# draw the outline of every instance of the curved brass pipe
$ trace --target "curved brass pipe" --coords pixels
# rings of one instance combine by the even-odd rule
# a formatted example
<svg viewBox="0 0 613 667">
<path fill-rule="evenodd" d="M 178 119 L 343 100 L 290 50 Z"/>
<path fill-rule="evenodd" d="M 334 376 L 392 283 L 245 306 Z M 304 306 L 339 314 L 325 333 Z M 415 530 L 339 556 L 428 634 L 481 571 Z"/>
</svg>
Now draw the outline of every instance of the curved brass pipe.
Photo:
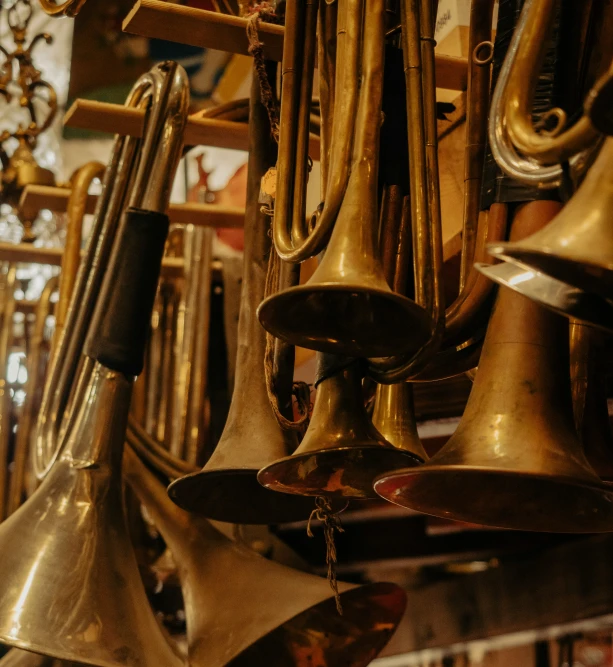
<svg viewBox="0 0 613 667">
<path fill-rule="evenodd" d="M 89 188 L 93 180 L 102 177 L 105 167 L 101 162 L 92 161 L 77 169 L 71 178 L 71 191 L 67 206 L 66 240 L 62 257 L 59 284 L 59 298 L 55 313 L 55 327 L 53 349 L 64 330 L 69 304 L 74 287 L 80 262 L 80 257 L 83 221 L 86 209 Z"/>
<path fill-rule="evenodd" d="M 524 10 L 527 14 L 525 28 L 510 73 L 507 88 L 505 92 L 505 106 L 506 124 L 509 136 L 518 150 L 525 155 L 533 158 L 543 165 L 549 165 L 563 162 L 580 152 L 598 139 L 599 133 L 593 125 L 590 118 L 584 114 L 571 128 L 565 129 L 567 117 L 561 108 L 552 108 L 541 122 L 545 124 L 549 120 L 555 120 L 555 127 L 545 132 L 538 132 L 534 126 L 532 110 L 540 69 L 544 59 L 548 43 L 546 38 L 553 24 L 557 0 L 532 0 Z"/>
<path fill-rule="evenodd" d="M 59 276 L 54 276 L 47 281 L 36 306 L 35 319 L 27 362 L 28 377 L 25 389 L 25 400 L 21 410 L 16 439 L 14 456 L 7 503 L 7 515 L 13 514 L 21 504 L 24 491 L 26 466 L 28 458 L 31 430 L 36 404 L 36 389 L 44 378 L 44 373 L 40 372 L 41 360 L 43 349 L 46 320 L 52 309 L 51 298 L 58 288 Z"/>
</svg>

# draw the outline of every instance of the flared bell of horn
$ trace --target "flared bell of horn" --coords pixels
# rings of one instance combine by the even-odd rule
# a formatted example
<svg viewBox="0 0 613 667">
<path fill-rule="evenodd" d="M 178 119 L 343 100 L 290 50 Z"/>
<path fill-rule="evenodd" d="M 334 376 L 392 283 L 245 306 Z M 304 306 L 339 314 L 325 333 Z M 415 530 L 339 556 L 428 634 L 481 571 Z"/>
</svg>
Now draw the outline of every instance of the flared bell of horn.
<svg viewBox="0 0 613 667">
<path fill-rule="evenodd" d="M 265 299 L 258 308 L 258 316 L 263 327 L 273 335 L 292 344 L 319 351 L 355 357 L 380 357 L 418 350 L 430 336 L 430 318 L 425 309 L 406 297 L 393 292 L 387 284 L 379 256 L 378 240 L 378 161 L 383 82 L 384 36 L 382 13 L 376 4 L 368 3 L 363 39 L 361 83 L 353 141 L 353 150 L 349 181 L 323 259 L 307 284 L 281 291 Z"/>
<path fill-rule="evenodd" d="M 607 299 L 596 293 L 587 292 L 555 279 L 521 263 L 514 260 L 509 259 L 499 264 L 489 265 L 479 263 L 475 264 L 475 268 L 496 283 L 509 288 L 554 311 L 569 318 L 575 319 L 602 329 L 613 332 L 613 304 Z"/>
<path fill-rule="evenodd" d="M 491 254 L 502 259 L 509 258 L 586 292 L 593 292 L 607 298 L 613 298 L 613 235 L 611 228 L 613 221 L 613 171 L 611 167 L 613 160 L 613 139 L 607 137 L 597 158 L 574 195 L 559 214 L 546 227 L 527 238 L 514 243 L 496 244 L 487 248 Z"/>
<path fill-rule="evenodd" d="M 411 384 L 406 382 L 387 385 L 377 384 L 372 420 L 374 426 L 384 439 L 395 447 L 410 452 L 422 461 L 427 460 L 428 456 L 419 437 L 415 418 L 413 388 Z"/>
<path fill-rule="evenodd" d="M 361 383 L 362 375 L 360 363 L 354 360 L 342 360 L 332 355 L 319 355 L 317 391 L 311 420 L 304 438 L 294 454 L 274 462 L 261 470 L 258 476 L 259 482 L 268 488 L 287 493 L 311 496 L 324 496 L 363 499 L 376 497 L 373 488 L 373 481 L 381 473 L 394 467 L 418 465 L 424 460 L 411 449 L 398 448 L 386 441 L 373 425 L 365 409 Z"/>
<path fill-rule="evenodd" d="M 501 288 L 490 322 L 473 387 L 463 416 L 455 433 L 441 450 L 420 468 L 391 472 L 376 480 L 375 489 L 384 498 L 394 503 L 435 516 L 503 528 L 552 532 L 590 533 L 613 530 L 613 495 L 600 481 L 586 459 L 574 427 L 569 378 L 568 328 L 565 320 L 511 290 Z M 540 201 L 523 208 L 518 217 L 538 221 Z"/>
<path fill-rule="evenodd" d="M 162 485 L 128 447 L 123 464 L 127 480 L 145 507 L 173 554 L 178 570 L 184 596 L 188 647 L 188 664 L 193 667 L 253 667 L 258 664 L 273 667 L 294 667 L 298 665 L 314 665 L 363 667 L 371 663 L 390 638 L 403 614 L 406 603 L 405 591 L 393 584 L 379 583 L 362 586 L 339 584 L 343 615 L 339 616 L 327 581 L 267 560 L 244 546 L 234 543 L 218 531 L 203 517 L 185 512 L 170 501 Z"/>
<path fill-rule="evenodd" d="M 258 199 L 261 178 L 275 161 L 276 147 L 271 135 L 267 113 L 261 102 L 257 77 L 253 77 L 250 117 L 250 144 L 243 276 L 238 331 L 236 371 L 232 399 L 223 433 L 210 459 L 201 471 L 183 477 L 173 482 L 168 489 L 169 496 L 182 508 L 221 521 L 243 524 L 270 524 L 307 519 L 312 509 L 312 502 L 296 497 L 282 497 L 258 484 L 257 474 L 260 469 L 275 460 L 291 453 L 297 445 L 296 434 L 280 428 L 269 401 L 264 373 L 265 332 L 259 324 L 255 311 L 264 294 L 268 259 L 271 249 L 268 216 L 262 212 Z"/>
<path fill-rule="evenodd" d="M 38 489 L 19 509 L 0 525 L 0 566 L 4 575 L 0 580 L 0 642 L 65 660 L 108 667 L 168 667 L 182 664 L 166 640 L 149 605 L 128 534 L 122 504 L 121 469 L 121 448 L 116 443 L 123 443 L 132 382 L 123 375 L 96 363 L 79 411 L 60 457 Z"/>
</svg>

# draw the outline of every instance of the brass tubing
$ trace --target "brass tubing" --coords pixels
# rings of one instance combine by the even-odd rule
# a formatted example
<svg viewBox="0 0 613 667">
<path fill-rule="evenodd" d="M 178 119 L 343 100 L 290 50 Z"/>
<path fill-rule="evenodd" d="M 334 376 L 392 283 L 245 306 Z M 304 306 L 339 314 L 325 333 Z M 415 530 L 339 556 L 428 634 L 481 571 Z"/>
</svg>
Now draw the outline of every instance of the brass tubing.
<svg viewBox="0 0 613 667">
<path fill-rule="evenodd" d="M 588 116 L 584 115 L 572 126 L 565 129 L 566 115 L 561 109 L 555 108 L 548 112 L 547 118 L 556 119 L 556 125 L 554 129 L 545 133 L 538 133 L 534 127 L 532 109 L 540 69 L 544 59 L 548 42 L 547 37 L 552 27 L 558 0 L 531 0 L 525 9 L 527 16 L 525 27 L 509 77 L 507 88 L 505 92 L 505 105 L 506 125 L 509 136 L 517 149 L 526 156 L 534 158 L 543 165 L 550 165 L 563 162 L 585 149 L 597 139 L 599 134 Z"/>
<path fill-rule="evenodd" d="M 55 275 L 46 283 L 36 307 L 36 314 L 27 362 L 28 376 L 25 388 L 25 399 L 22 407 L 18 425 L 8 499 L 7 515 L 12 514 L 21 505 L 23 493 L 25 488 L 25 475 L 28 458 L 32 423 L 34 418 L 37 388 L 44 378 L 44 374 L 40 372 L 46 320 L 51 311 L 51 297 L 58 288 L 59 278 Z"/>
<path fill-rule="evenodd" d="M 16 277 L 16 265 L 7 263 L 7 271 L 2 277 L 2 285 L 4 306 L 1 316 L 0 341 L 0 520 L 6 519 L 7 511 L 8 485 L 9 481 L 8 474 L 9 468 L 8 464 L 9 444 L 11 431 L 12 399 L 7 379 L 9 351 L 13 338 L 13 318 L 15 310 L 15 301 L 14 296 Z"/>
<path fill-rule="evenodd" d="M 64 250 L 62 256 L 59 284 L 59 298 L 55 312 L 55 327 L 53 348 L 55 348 L 63 332 L 71 296 L 74 287 L 81 258 L 80 253 L 81 249 L 83 220 L 85 214 L 89 188 L 93 180 L 102 177 L 106 167 L 100 162 L 93 161 L 84 165 L 77 170 L 72 179 L 72 187 L 67 206 L 66 238 Z"/>
</svg>

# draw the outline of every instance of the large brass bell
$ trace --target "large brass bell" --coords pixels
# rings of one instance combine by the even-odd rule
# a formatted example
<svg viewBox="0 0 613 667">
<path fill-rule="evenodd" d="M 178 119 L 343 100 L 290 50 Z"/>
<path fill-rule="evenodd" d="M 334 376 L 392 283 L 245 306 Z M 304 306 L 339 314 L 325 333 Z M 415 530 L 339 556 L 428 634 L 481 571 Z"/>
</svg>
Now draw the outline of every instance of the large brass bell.
<svg viewBox="0 0 613 667">
<path fill-rule="evenodd" d="M 613 298 L 613 236 L 611 230 L 613 203 L 613 138 L 607 138 L 604 143 L 595 161 L 575 194 L 556 217 L 546 227 L 521 241 L 498 244 L 488 247 L 489 253 L 502 259 L 508 258 L 577 288 L 609 298 Z M 521 292 L 521 283 L 516 287 Z"/>
<path fill-rule="evenodd" d="M 265 333 L 257 320 L 255 308 L 264 295 L 266 272 L 271 245 L 268 233 L 270 219 L 262 212 L 258 199 L 261 178 L 275 161 L 276 147 L 271 136 L 268 116 L 261 102 L 257 77 L 253 77 L 250 113 L 250 140 L 243 282 L 241 292 L 236 371 L 232 401 L 223 433 L 210 459 L 201 471 L 187 475 L 173 482 L 168 489 L 170 497 L 182 508 L 222 521 L 246 524 L 268 524 L 307 519 L 312 509 L 312 503 L 296 496 L 281 497 L 258 484 L 257 472 L 272 461 L 287 455 L 297 446 L 296 435 L 281 428 L 272 410 L 267 393 L 264 375 Z"/>
<path fill-rule="evenodd" d="M 362 586 L 343 584 L 339 586 L 343 615 L 339 615 L 327 581 L 267 560 L 249 549 L 227 538 L 202 517 L 185 512 L 170 501 L 163 486 L 130 449 L 126 448 L 124 459 L 125 476 L 170 548 L 177 566 L 184 596 L 187 629 L 188 663 L 194 667 L 252 667 L 259 664 L 274 667 L 292 667 L 299 665 L 338 667 L 345 665 L 359 667 L 369 665 L 392 635 L 403 614 L 406 603 L 405 591 L 393 584 L 379 583 Z"/>
<path fill-rule="evenodd" d="M 574 428 L 568 368 L 568 331 L 565 320 L 504 287 L 499 293 L 483 347 L 479 367 L 464 415 L 455 433 L 444 447 L 422 467 L 386 473 L 374 484 L 378 493 L 391 502 L 436 516 L 503 528 L 540 531 L 588 533 L 613 530 L 613 496 L 601 482 L 587 461 Z M 534 201 L 519 209 L 513 229 L 514 238 L 520 238 L 549 220 L 547 206 Z"/>
<path fill-rule="evenodd" d="M 400 448 L 392 446 L 376 429 L 365 410 L 361 383 L 362 375 L 360 362 L 350 359 L 342 359 L 329 355 L 319 355 L 317 391 L 312 417 L 306 433 L 298 449 L 290 456 L 276 461 L 261 470 L 258 476 L 259 482 L 268 488 L 293 494 L 355 498 L 359 499 L 376 497 L 373 491 L 373 481 L 378 474 L 398 466 L 418 465 L 424 459 L 412 448 Z"/>
<path fill-rule="evenodd" d="M 324 257 L 308 283 L 278 292 L 260 303 L 258 314 L 262 326 L 272 334 L 293 344 L 320 351 L 355 357 L 377 357 L 417 350 L 429 338 L 430 324 L 426 310 L 406 297 L 392 291 L 386 281 L 379 257 L 378 241 L 377 186 L 379 137 L 381 113 L 384 47 L 383 2 L 372 0 L 364 3 L 361 86 L 353 139 L 353 151 L 349 180 Z M 351 141 L 351 137 L 333 137 L 333 141 Z M 362 6 L 350 10 L 361 16 Z"/>
</svg>

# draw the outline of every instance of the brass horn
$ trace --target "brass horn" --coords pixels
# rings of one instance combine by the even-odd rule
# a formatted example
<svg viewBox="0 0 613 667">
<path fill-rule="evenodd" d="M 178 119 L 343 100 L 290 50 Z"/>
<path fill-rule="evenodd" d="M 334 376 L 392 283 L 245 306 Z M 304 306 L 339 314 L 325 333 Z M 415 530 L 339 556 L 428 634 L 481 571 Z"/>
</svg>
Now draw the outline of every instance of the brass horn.
<svg viewBox="0 0 613 667">
<path fill-rule="evenodd" d="M 388 641 L 403 614 L 406 603 L 405 593 L 395 584 L 379 583 L 362 586 L 340 584 L 343 615 L 339 616 L 327 580 L 266 560 L 246 547 L 231 541 L 204 518 L 179 509 L 168 497 L 163 486 L 128 446 L 124 455 L 124 469 L 126 478 L 162 535 L 177 565 L 185 602 L 188 652 L 188 664 L 194 667 L 248 667 L 267 664 L 271 667 L 291 667 L 304 664 L 359 667 L 370 663 Z"/>
<path fill-rule="evenodd" d="M 0 642 L 67 660 L 108 667 L 157 665 L 164 667 L 180 664 L 149 607 L 129 537 L 122 504 L 121 463 L 133 378 L 142 368 L 145 342 L 168 228 L 167 207 L 172 181 L 179 161 L 189 100 L 187 74 L 177 64 L 167 62 L 155 66 L 134 85 L 151 102 L 130 195 L 130 206 L 123 216 L 88 332 L 81 375 L 75 391 L 77 408 L 65 434 L 55 464 L 33 495 L 0 526 L 0 566 L 11 575 L 0 581 Z"/>
<path fill-rule="evenodd" d="M 613 201 L 613 178 L 611 166 L 613 162 L 613 139 L 607 138 L 598 156 L 575 194 L 558 214 L 546 227 L 521 241 L 497 244 L 489 248 L 490 254 L 503 259 L 507 258 L 586 292 L 600 295 L 609 300 L 613 295 L 613 235 L 610 230 Z M 598 314 L 592 317 L 588 311 L 580 319 L 597 324 L 601 323 Z"/>
<path fill-rule="evenodd" d="M 278 192 L 275 203 L 274 234 L 276 248 L 282 260 L 296 262 L 318 253 L 329 236 L 325 254 L 314 274 L 306 284 L 286 289 L 265 299 L 258 308 L 258 317 L 266 330 L 287 342 L 320 351 L 356 357 L 381 356 L 418 349 L 429 337 L 429 318 L 424 308 L 404 296 L 392 292 L 385 279 L 378 252 L 377 177 L 384 55 L 384 9 L 381 1 L 349 0 L 337 19 L 341 28 L 337 52 L 335 99 L 327 185 L 322 212 L 313 217 L 313 227 L 310 233 L 304 221 L 304 208 L 294 203 L 292 212 L 292 184 L 286 183 L 292 162 L 286 157 L 296 150 L 290 109 L 297 101 L 291 90 L 296 84 L 293 73 L 302 71 L 297 46 L 284 52 Z M 316 2 L 288 4 L 287 32 L 298 45 L 302 41 L 293 31 L 297 25 L 299 34 L 305 21 L 308 39 L 310 25 L 315 25 Z M 303 107 L 310 105 L 310 85 L 299 89 L 308 88 L 308 97 L 301 99 Z M 294 220 L 291 234 L 287 222 L 291 216 Z M 307 159 L 298 154 L 298 166 Z M 301 202 L 299 182 L 297 201 Z M 307 17 L 299 16 L 302 9 Z"/>
<path fill-rule="evenodd" d="M 290 456 L 277 460 L 261 470 L 257 479 L 267 488 L 293 494 L 353 498 L 358 499 L 376 497 L 373 491 L 373 479 L 385 471 L 402 466 L 417 465 L 423 460 L 411 450 L 394 447 L 376 430 L 365 409 L 361 382 L 363 375 L 363 366 L 360 361 L 320 354 L 318 360 L 317 394 L 309 427 L 298 449 Z"/>
<path fill-rule="evenodd" d="M 479 367 L 464 415 L 455 433 L 443 448 L 423 466 L 383 475 L 375 484 L 376 492 L 391 502 L 436 516 L 504 528 L 556 532 L 599 532 L 613 530 L 613 498 L 587 462 L 573 425 L 568 366 L 568 330 L 564 320 L 512 291 L 501 288 L 483 347 Z M 518 210 L 511 235 L 517 238 L 548 221 L 547 210 L 540 202 L 531 202 Z"/>
<path fill-rule="evenodd" d="M 263 370 L 266 343 L 264 331 L 257 320 L 255 308 L 264 294 L 267 265 L 271 246 L 268 234 L 269 222 L 258 201 L 261 179 L 276 159 L 276 146 L 270 134 L 270 126 L 266 110 L 261 102 L 258 80 L 254 75 L 252 85 L 250 123 L 250 141 L 244 263 L 238 336 L 238 348 L 234 389 L 230 409 L 222 436 L 210 459 L 201 471 L 181 477 L 169 485 L 168 494 L 181 507 L 221 521 L 246 524 L 267 524 L 306 519 L 312 510 L 312 501 L 295 496 L 280 496 L 257 483 L 257 472 L 270 462 L 288 455 L 296 445 L 295 433 L 281 429 L 274 414 L 268 398 Z"/>
</svg>

